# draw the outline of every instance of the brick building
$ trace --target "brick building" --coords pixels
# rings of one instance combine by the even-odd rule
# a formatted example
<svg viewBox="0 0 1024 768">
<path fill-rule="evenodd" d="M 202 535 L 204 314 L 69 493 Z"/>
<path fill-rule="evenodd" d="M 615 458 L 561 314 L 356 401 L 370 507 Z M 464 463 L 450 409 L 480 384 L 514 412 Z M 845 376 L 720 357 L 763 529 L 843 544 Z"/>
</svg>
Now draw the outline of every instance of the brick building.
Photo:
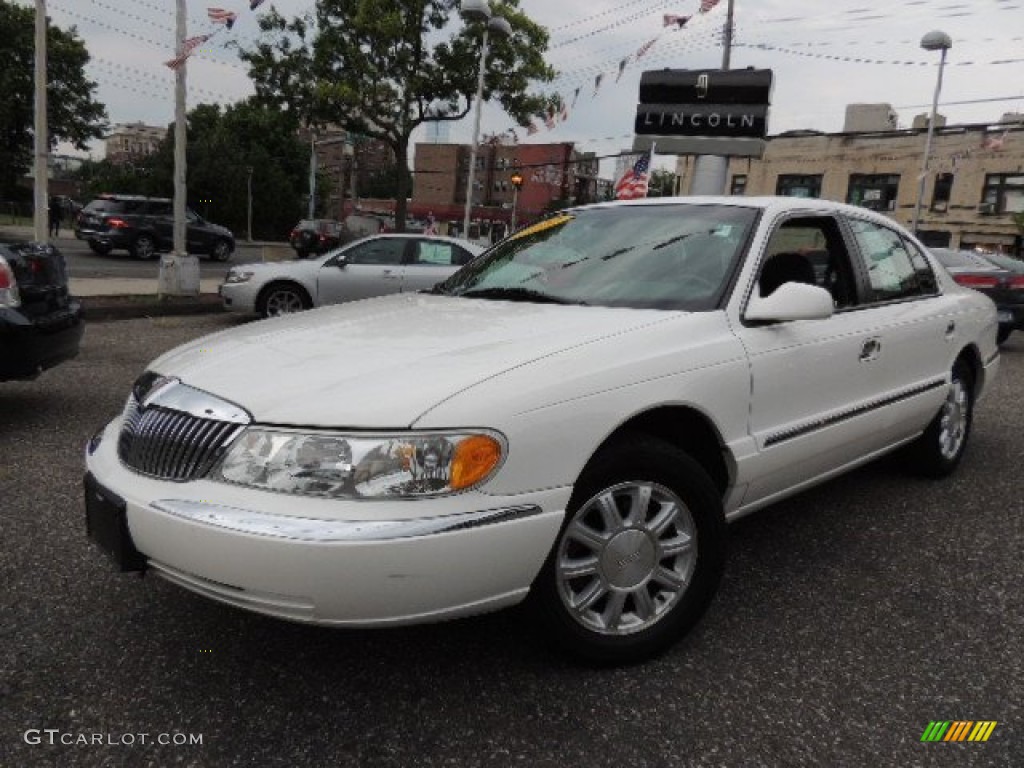
<svg viewBox="0 0 1024 768">
<path fill-rule="evenodd" d="M 727 188 L 730 194 L 816 197 L 850 203 L 878 210 L 909 227 L 914 216 L 928 121 L 917 120 L 911 129 L 827 134 L 813 131 L 796 131 L 770 137 L 763 159 L 734 158 L 729 161 Z M 1022 254 L 1022 232 L 1012 214 L 1024 212 L 1024 125 L 1019 116 L 1008 115 L 998 124 L 945 125 L 937 119 L 918 228 L 921 239 L 931 246 L 974 248 Z M 681 193 L 688 194 L 693 179 L 693 158 L 683 156 L 677 162 Z"/>
<path fill-rule="evenodd" d="M 105 140 L 105 156 L 113 164 L 122 165 L 134 162 L 155 152 L 165 137 L 167 132 L 166 127 L 151 126 L 138 122 L 127 124 L 116 124 Z"/>
<path fill-rule="evenodd" d="M 516 218 L 519 223 L 529 222 L 558 206 L 574 203 L 583 203 L 596 201 L 598 165 L 595 156 L 577 153 L 572 143 L 516 144 L 494 142 L 481 144 L 478 149 L 474 179 L 473 207 L 471 217 L 475 221 L 510 223 L 512 216 L 512 204 L 516 196 L 510 179 L 516 170 L 524 177 L 516 202 Z M 471 146 L 458 144 L 422 143 L 415 146 L 413 193 L 410 214 L 416 218 L 431 214 L 437 219 L 455 224 L 463 220 Z"/>
</svg>

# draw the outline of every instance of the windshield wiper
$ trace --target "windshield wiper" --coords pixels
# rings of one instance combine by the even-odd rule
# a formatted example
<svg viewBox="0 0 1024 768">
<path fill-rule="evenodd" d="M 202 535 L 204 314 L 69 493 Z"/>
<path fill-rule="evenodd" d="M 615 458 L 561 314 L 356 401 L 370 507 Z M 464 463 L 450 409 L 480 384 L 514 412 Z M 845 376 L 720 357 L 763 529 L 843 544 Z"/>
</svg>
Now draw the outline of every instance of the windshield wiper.
<svg viewBox="0 0 1024 768">
<path fill-rule="evenodd" d="M 586 302 L 566 299 L 543 293 L 534 289 L 518 287 L 493 287 L 474 290 L 468 290 L 454 295 L 470 298 L 495 299 L 502 300 L 571 305 L 586 305 Z"/>
</svg>

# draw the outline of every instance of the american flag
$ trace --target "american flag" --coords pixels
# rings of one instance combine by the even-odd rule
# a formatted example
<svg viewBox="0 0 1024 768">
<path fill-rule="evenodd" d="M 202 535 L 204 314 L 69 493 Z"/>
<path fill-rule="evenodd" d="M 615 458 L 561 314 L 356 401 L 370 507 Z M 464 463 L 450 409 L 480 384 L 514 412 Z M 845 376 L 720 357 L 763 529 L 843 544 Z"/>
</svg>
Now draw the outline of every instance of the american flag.
<svg viewBox="0 0 1024 768">
<path fill-rule="evenodd" d="M 250 10 L 254 11 L 266 0 L 250 0 Z"/>
<path fill-rule="evenodd" d="M 617 199 L 632 199 L 643 198 L 647 196 L 651 158 L 651 153 L 649 152 L 640 156 L 631 168 L 627 170 L 624 174 L 615 184 L 615 194 Z"/>
<path fill-rule="evenodd" d="M 700 8 L 699 13 L 706 13 L 713 9 L 719 2 L 719 0 L 701 0 Z"/>
<path fill-rule="evenodd" d="M 210 35 L 191 37 L 183 41 L 181 53 L 173 59 L 166 62 L 164 64 L 173 70 L 179 69 L 196 49 L 210 38 Z"/>
<path fill-rule="evenodd" d="M 232 28 L 237 18 L 237 13 L 220 8 L 208 8 L 208 17 L 212 22 L 225 25 L 228 30 Z"/>
<path fill-rule="evenodd" d="M 674 23 L 678 28 L 682 28 L 688 21 L 692 17 L 673 14 L 663 14 L 663 26 L 672 26 Z"/>
</svg>

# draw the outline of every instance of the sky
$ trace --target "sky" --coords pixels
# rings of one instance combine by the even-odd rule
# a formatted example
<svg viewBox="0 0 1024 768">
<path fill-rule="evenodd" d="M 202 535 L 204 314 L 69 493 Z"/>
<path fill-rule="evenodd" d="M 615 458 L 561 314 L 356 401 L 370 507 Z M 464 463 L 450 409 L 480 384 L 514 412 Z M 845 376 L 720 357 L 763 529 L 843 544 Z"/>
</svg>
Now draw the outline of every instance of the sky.
<svg viewBox="0 0 1024 768">
<path fill-rule="evenodd" d="M 939 111 L 952 123 L 997 122 L 1005 112 L 1024 112 L 1024 0 L 735 0 L 735 31 L 730 66 L 770 68 L 776 77 L 768 126 L 771 134 L 795 129 L 842 130 L 845 107 L 851 103 L 889 103 L 898 111 L 901 126 L 909 127 L 915 115 L 928 112 L 937 80 L 939 53 L 920 49 L 921 37 L 938 28 L 953 38 L 944 73 Z M 699 13 L 700 0 L 520 0 L 519 7 L 551 33 L 547 60 L 560 74 L 553 83 L 538 85 L 540 92 L 561 94 L 572 106 L 567 120 L 527 138 L 520 128 L 521 143 L 573 141 L 579 150 L 610 156 L 630 147 L 640 75 L 644 69 L 721 67 L 727 0 L 706 13 Z M 74 26 L 93 56 L 87 72 L 98 85 L 97 98 L 106 105 L 111 124 L 137 122 L 164 126 L 173 120 L 173 74 L 163 63 L 173 57 L 175 0 L 47 0 L 47 13 L 62 29 Z M 254 13 L 246 0 L 188 0 L 189 36 L 218 32 L 188 64 L 189 108 L 206 102 L 231 103 L 253 93 L 245 69 L 228 40 L 250 45 L 260 35 L 255 18 L 273 6 L 288 19 L 312 9 L 314 0 L 267 0 Z M 497 105 L 485 104 L 482 113 L 482 133 L 495 133 L 516 127 Z M 238 20 L 230 31 L 209 21 L 205 10 L 211 5 L 237 12 Z M 471 141 L 471 116 L 450 126 L 450 141 Z M 691 17 L 682 29 L 663 26 L 665 13 Z M 675 158 L 659 156 L 655 167 L 672 167 Z M 635 53 L 651 40 L 657 40 L 641 59 Z M 595 78 L 603 73 L 601 85 L 595 91 Z"/>
</svg>

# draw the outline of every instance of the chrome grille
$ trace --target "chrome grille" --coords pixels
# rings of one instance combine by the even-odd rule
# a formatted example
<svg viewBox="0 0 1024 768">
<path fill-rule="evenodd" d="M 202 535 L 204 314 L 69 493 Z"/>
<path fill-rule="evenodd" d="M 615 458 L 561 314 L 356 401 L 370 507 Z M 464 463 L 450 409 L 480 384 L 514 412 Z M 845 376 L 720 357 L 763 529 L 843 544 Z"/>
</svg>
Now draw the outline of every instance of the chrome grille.
<svg viewBox="0 0 1024 768">
<path fill-rule="evenodd" d="M 123 422 L 118 442 L 118 454 L 123 463 L 141 474 L 178 481 L 187 481 L 204 476 L 249 422 L 248 415 L 236 406 L 182 384 L 175 379 L 157 379 L 148 381 L 148 392 L 135 388 L 125 409 Z"/>
</svg>

